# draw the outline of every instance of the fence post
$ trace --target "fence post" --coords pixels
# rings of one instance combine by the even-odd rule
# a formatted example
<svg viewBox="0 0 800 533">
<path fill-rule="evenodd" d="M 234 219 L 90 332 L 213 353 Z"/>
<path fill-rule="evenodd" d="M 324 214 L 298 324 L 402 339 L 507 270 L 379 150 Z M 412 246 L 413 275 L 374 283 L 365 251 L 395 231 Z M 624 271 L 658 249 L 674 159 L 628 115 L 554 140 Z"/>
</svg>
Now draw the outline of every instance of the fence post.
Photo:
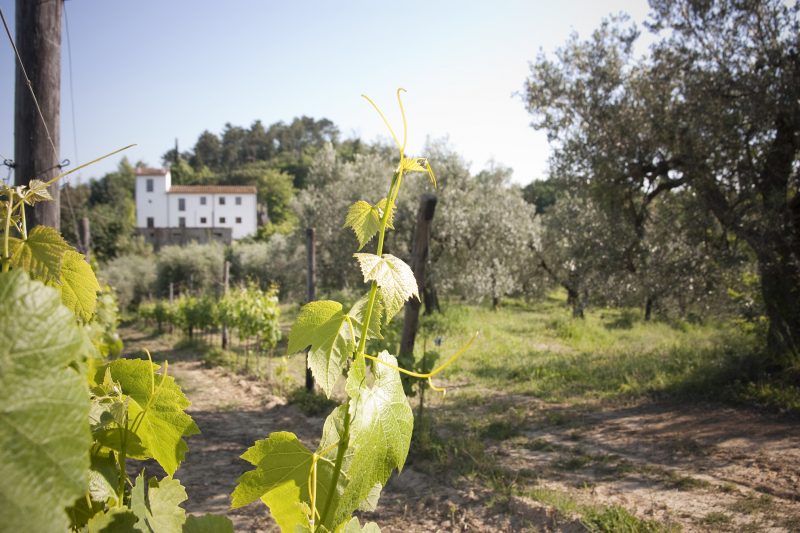
<svg viewBox="0 0 800 533">
<path fill-rule="evenodd" d="M 419 295 L 423 295 L 425 288 L 425 267 L 429 248 L 430 228 L 438 198 L 431 194 L 425 194 L 421 196 L 412 248 L 411 267 L 417 282 Z M 413 356 L 415 340 L 419 319 L 420 303 L 419 299 L 412 298 L 405 303 L 403 328 L 399 352 L 401 356 L 406 355 Z"/>
<path fill-rule="evenodd" d="M 78 240 L 85 256 L 85 261 L 90 262 L 91 256 L 91 245 L 90 222 L 88 217 L 82 217 L 80 221 L 80 235 Z"/>
<path fill-rule="evenodd" d="M 229 286 L 230 262 L 226 260 L 224 263 L 223 274 L 223 298 L 227 295 Z M 222 349 L 228 349 L 228 334 L 227 325 L 223 320 L 221 335 L 221 345 Z"/>
<path fill-rule="evenodd" d="M 315 300 L 315 287 L 316 269 L 315 246 L 315 229 L 309 226 L 306 230 L 307 264 L 307 302 L 311 302 Z M 306 362 L 305 387 L 308 392 L 312 392 L 314 387 L 314 380 L 308 362 L 308 351 L 306 351 Z"/>
</svg>

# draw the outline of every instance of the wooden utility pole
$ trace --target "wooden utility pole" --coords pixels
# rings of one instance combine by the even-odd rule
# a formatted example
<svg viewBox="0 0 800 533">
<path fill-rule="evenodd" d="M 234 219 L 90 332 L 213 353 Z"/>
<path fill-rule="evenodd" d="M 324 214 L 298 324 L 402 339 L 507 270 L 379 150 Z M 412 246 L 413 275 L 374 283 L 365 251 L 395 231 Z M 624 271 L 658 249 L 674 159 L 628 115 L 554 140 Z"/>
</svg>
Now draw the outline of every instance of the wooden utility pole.
<svg viewBox="0 0 800 533">
<path fill-rule="evenodd" d="M 421 198 L 417 218 L 414 239 L 412 248 L 411 267 L 417 282 L 419 294 L 424 294 L 425 286 L 425 267 L 428 255 L 431 222 L 433 218 L 437 201 L 437 196 L 425 193 Z M 416 335 L 419 319 L 419 313 L 421 305 L 419 299 L 412 298 L 405 303 L 403 328 L 399 353 L 403 355 L 413 355 Z"/>
<path fill-rule="evenodd" d="M 316 270 L 315 247 L 315 228 L 306 228 L 307 260 L 307 302 L 311 302 L 315 300 L 315 278 Z M 308 364 L 308 350 L 306 353 L 306 364 L 305 385 L 307 392 L 312 392 L 314 387 L 314 382 L 312 374 Z"/>
<path fill-rule="evenodd" d="M 17 62 L 15 92 L 15 185 L 27 185 L 31 179 L 49 180 L 59 174 L 61 47 L 61 23 L 63 7 L 63 0 L 16 0 L 16 44 L 25 72 Z M 60 229 L 59 184 L 53 184 L 48 189 L 54 201 L 40 203 L 32 208 L 26 208 L 27 228 L 42 224 Z M 39 103 L 38 109 L 31 93 L 31 89 Z"/>
</svg>

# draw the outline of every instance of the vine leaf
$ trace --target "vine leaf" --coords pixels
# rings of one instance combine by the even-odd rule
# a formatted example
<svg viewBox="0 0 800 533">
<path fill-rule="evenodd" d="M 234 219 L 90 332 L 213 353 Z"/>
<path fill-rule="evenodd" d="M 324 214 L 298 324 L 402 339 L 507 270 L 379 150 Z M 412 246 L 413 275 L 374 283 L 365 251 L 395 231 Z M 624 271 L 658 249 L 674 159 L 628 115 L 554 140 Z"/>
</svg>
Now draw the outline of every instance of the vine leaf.
<svg viewBox="0 0 800 533">
<path fill-rule="evenodd" d="M 183 533 L 234 533 L 233 525 L 230 519 L 221 515 L 206 514 L 201 516 L 188 515 L 185 523 L 183 527 Z"/>
<path fill-rule="evenodd" d="M 348 480 L 339 498 L 334 513 L 325 521 L 335 525 L 349 517 L 355 510 L 364 507 L 375 507 L 380 488 L 385 485 L 393 469 L 402 469 L 408 453 L 413 425 L 413 413 L 403 390 L 398 370 L 378 364 L 373 367 L 374 379 L 372 386 L 367 385 L 365 364 L 362 356 L 356 360 L 351 367 L 346 386 L 346 391 L 350 399 L 348 408 L 351 416 L 349 444 L 342 471 L 347 475 Z M 342 431 L 344 412 L 343 406 L 334 410 L 325 424 L 321 446 L 340 438 Z M 396 366 L 396 358 L 384 351 L 379 354 L 379 359 Z"/>
<path fill-rule="evenodd" d="M 378 525 L 373 522 L 366 523 L 362 528 L 357 517 L 353 517 L 351 520 L 345 523 L 343 528 L 337 529 L 336 533 L 380 533 L 381 531 Z"/>
<path fill-rule="evenodd" d="M 356 337 L 360 337 L 363 327 L 369 296 L 368 293 L 358 300 L 352 307 L 348 314 L 352 322 L 355 329 L 355 333 Z M 367 334 L 367 339 L 384 339 L 380 333 L 381 327 L 381 318 L 383 314 L 383 306 L 377 298 L 373 305 L 373 309 Z"/>
<path fill-rule="evenodd" d="M 128 415 L 131 422 L 139 420 L 131 429 L 141 442 L 142 446 L 162 467 L 169 476 L 173 475 L 184 458 L 188 447 L 182 437 L 199 433 L 199 429 L 192 419 L 184 410 L 191 404 L 171 376 L 153 375 L 159 366 L 144 360 L 119 359 L 108 364 L 112 379 L 119 383 L 123 393 L 129 396 L 128 403 Z M 105 366 L 98 370 L 96 378 L 102 378 L 105 373 Z M 152 379 L 155 379 L 155 390 L 152 389 Z"/>
<path fill-rule="evenodd" d="M 23 191 L 23 196 L 25 203 L 31 206 L 43 201 L 52 201 L 53 199 L 49 191 L 47 182 L 33 178 L 29 183 L 27 189 Z"/>
<path fill-rule="evenodd" d="M 404 158 L 401 163 L 401 169 L 405 172 L 418 172 L 427 173 L 434 188 L 438 187 L 437 186 L 436 178 L 428 159 L 423 157 L 417 158 Z"/>
<path fill-rule="evenodd" d="M 138 520 L 137 516 L 126 507 L 116 507 L 95 515 L 88 521 L 88 533 L 127 533 L 140 531 L 134 527 Z"/>
<path fill-rule="evenodd" d="M 353 255 L 358 260 L 365 282 L 373 281 L 377 283 L 385 312 L 385 318 L 387 322 L 402 308 L 406 300 L 413 296 L 419 298 L 416 280 L 410 267 L 400 259 L 390 254 L 385 254 L 381 257 L 373 254 L 357 253 Z"/>
<path fill-rule="evenodd" d="M 260 498 L 269 508 L 272 515 L 282 531 L 295 531 L 296 526 L 310 528 L 308 517 L 310 498 L 308 481 L 313 459 L 313 453 L 302 444 L 294 434 L 289 432 L 275 432 L 266 439 L 258 441 L 242 455 L 243 459 L 256 466 L 256 469 L 244 473 L 237 481 L 237 485 L 232 495 L 232 508 L 239 508 Z M 329 488 L 332 483 L 332 465 L 321 460 L 317 465 L 317 502 L 327 501 Z"/>
<path fill-rule="evenodd" d="M 342 309 L 342 305 L 334 301 L 327 300 L 311 302 L 302 308 L 289 333 L 287 352 L 294 353 L 310 346 L 308 364 L 316 381 L 329 398 L 336 382 L 340 376 L 348 358 L 355 348 L 353 340 L 356 333 L 351 328 Z"/>
<path fill-rule="evenodd" d="M 359 243 L 359 250 L 363 248 L 380 230 L 380 222 L 387 204 L 387 199 L 385 198 L 374 205 L 362 200 L 357 201 L 349 208 L 345 222 L 345 227 L 350 227 L 354 232 Z M 387 227 L 393 229 L 393 212 L 391 212 L 387 221 Z"/>
<path fill-rule="evenodd" d="M 178 506 L 188 498 L 185 490 L 178 480 L 168 477 L 164 478 L 159 481 L 154 478 L 145 481 L 143 472 L 137 477 L 131 493 L 131 511 L 139 518 L 134 527 L 145 533 L 181 533 L 186 519 L 185 510 Z"/>
<path fill-rule="evenodd" d="M 118 503 L 116 489 L 119 482 L 119 476 L 116 463 L 112 457 L 96 456 L 91 456 L 91 467 L 89 471 L 89 492 L 91 499 L 97 502 L 109 502 L 110 506 L 114 506 Z"/>
<path fill-rule="evenodd" d="M 89 450 L 91 443 L 88 420 L 89 410 L 89 396 L 85 378 L 68 366 L 80 357 L 83 335 L 71 313 L 61 305 L 57 291 L 29 278 L 22 269 L 0 274 L 0 373 L 0 480 L 0 508 L 1 528 L 8 531 L 67 531 L 70 522 L 64 509 L 86 493 L 88 488 Z"/>
<path fill-rule="evenodd" d="M 60 274 L 62 302 L 78 317 L 84 322 L 88 322 L 94 314 L 97 300 L 97 294 L 101 288 L 91 267 L 85 260 L 84 255 L 71 250 L 64 253 Z"/>
<path fill-rule="evenodd" d="M 32 277 L 44 282 L 57 282 L 60 276 L 62 259 L 67 252 L 72 250 L 57 230 L 51 227 L 39 225 L 35 227 L 30 231 L 26 240 L 19 239 L 14 237 L 9 237 L 9 244 L 10 262 L 13 267 L 27 271 Z"/>
</svg>

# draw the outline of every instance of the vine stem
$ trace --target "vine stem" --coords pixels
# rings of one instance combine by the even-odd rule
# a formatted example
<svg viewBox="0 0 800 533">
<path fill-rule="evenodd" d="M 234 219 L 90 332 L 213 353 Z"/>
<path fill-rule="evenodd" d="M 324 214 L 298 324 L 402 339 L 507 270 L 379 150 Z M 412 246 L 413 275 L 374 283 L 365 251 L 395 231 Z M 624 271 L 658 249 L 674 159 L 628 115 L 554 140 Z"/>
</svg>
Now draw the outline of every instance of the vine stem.
<svg viewBox="0 0 800 533">
<path fill-rule="evenodd" d="M 343 424 L 343 429 L 338 448 L 331 481 L 331 487 L 324 505 L 320 520 L 320 526 L 325 523 L 329 513 L 343 465 L 344 457 L 348 447 L 351 421 L 350 409 L 346 409 Z M 401 149 L 399 170 L 394 174 L 387 199 L 387 204 L 381 219 L 376 255 L 382 256 L 386 230 L 391 213 L 394 208 L 394 201 L 399 190 L 403 175 L 402 166 L 404 156 Z M 370 288 L 369 298 L 355 359 L 365 356 L 366 341 L 377 295 L 377 283 L 373 281 Z"/>
<path fill-rule="evenodd" d="M 401 145 L 385 116 L 378 107 L 369 97 L 362 95 L 376 110 L 390 131 L 399 149 L 399 162 L 398 169 L 393 176 L 387 197 L 387 203 L 380 224 L 376 255 L 382 258 L 386 230 L 402 180 L 407 136 L 407 124 L 401 96 L 405 89 L 399 88 L 396 93 L 401 112 L 403 125 L 403 141 Z M 349 407 L 345 412 L 343 424 L 343 429 L 338 448 L 331 483 L 331 489 L 328 494 L 320 519 L 320 527 L 324 524 L 328 516 L 343 465 L 344 457 L 348 447 L 351 421 L 351 417 Z M 367 337 L 377 295 L 378 286 L 376 281 L 372 281 L 370 288 L 368 303 L 362 326 L 361 335 L 355 356 L 355 362 L 364 358 Z"/>
</svg>

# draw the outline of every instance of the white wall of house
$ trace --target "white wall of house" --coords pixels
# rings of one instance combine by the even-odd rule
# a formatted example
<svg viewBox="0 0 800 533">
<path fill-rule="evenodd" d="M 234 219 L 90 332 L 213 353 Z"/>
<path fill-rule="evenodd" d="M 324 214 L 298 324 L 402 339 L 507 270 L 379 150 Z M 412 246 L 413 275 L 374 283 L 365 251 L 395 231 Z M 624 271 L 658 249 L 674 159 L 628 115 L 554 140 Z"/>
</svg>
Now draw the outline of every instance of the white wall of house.
<svg viewBox="0 0 800 533">
<path fill-rule="evenodd" d="M 180 227 L 203 228 L 223 227 L 232 229 L 232 238 L 237 239 L 255 234 L 257 227 L 257 207 L 256 194 L 236 192 L 227 193 L 191 192 L 171 192 L 171 177 L 168 170 L 165 174 L 155 168 L 152 172 L 146 171 L 136 176 L 136 193 L 137 227 L 176 228 Z"/>
<path fill-rule="evenodd" d="M 167 192 L 171 185 L 171 175 L 167 170 L 166 174 L 145 174 L 137 175 L 135 192 L 136 204 L 136 227 L 144 228 L 148 227 L 148 218 L 152 219 L 153 227 L 168 227 L 168 197 Z M 152 183 L 152 191 L 148 191 L 148 182 Z"/>
<path fill-rule="evenodd" d="M 214 193 L 168 193 L 169 227 L 181 227 L 181 217 L 186 227 L 225 227 L 232 228 L 232 236 L 235 240 L 255 233 L 257 228 L 257 207 L 255 194 L 239 193 L 224 194 Z M 181 201 L 183 199 L 185 209 L 180 211 Z"/>
</svg>

